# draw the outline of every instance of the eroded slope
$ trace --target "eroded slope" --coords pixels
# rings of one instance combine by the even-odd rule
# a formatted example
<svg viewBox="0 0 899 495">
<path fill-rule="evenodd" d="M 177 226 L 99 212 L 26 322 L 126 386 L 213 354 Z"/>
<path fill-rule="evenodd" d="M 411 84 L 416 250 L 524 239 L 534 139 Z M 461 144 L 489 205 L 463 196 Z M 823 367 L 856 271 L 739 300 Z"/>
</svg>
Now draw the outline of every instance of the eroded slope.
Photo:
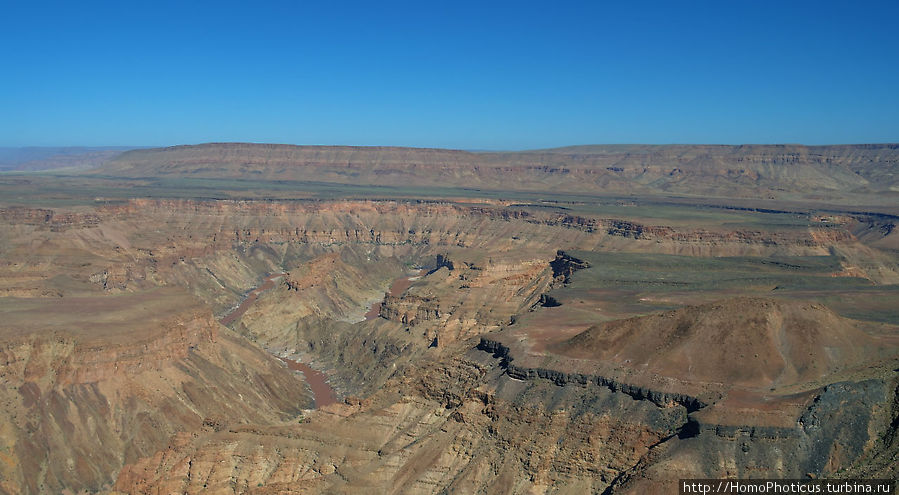
<svg viewBox="0 0 899 495">
<path fill-rule="evenodd" d="M 161 288 L 119 296 L 62 298 L 50 304 L 36 299 L 0 298 L 3 320 L 0 324 L 0 350 L 3 414 L 0 420 L 2 434 L 2 490 L 9 493 L 44 493 L 109 487 L 123 464 L 153 454 L 178 434 L 218 428 L 231 424 L 278 421 L 293 418 L 312 402 L 300 381 L 260 349 L 218 325 L 207 308 L 180 289 Z"/>
</svg>

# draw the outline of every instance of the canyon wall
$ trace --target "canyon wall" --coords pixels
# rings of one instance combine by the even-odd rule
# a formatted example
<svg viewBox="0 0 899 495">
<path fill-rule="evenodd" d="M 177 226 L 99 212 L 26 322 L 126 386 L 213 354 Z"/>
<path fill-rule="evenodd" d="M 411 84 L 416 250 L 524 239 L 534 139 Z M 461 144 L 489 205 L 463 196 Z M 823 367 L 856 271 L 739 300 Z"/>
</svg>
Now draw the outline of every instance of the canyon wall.
<svg viewBox="0 0 899 495">
<path fill-rule="evenodd" d="M 889 300 L 889 285 L 897 276 L 895 258 L 876 244 L 893 233 L 852 214 L 824 222 L 809 218 L 776 229 L 714 223 L 687 226 L 506 204 L 470 205 L 417 201 L 246 201 L 134 200 L 120 204 L 73 208 L 8 208 L 0 211 L 0 306 L 3 310 L 4 409 L 3 490 L 14 493 L 54 492 L 64 488 L 97 490 L 113 488 L 123 493 L 182 492 L 267 493 L 304 488 L 314 492 L 353 492 L 363 487 L 421 493 L 488 490 L 501 486 L 516 494 L 556 487 L 576 492 L 638 489 L 676 476 L 695 460 L 695 473 L 720 476 L 794 462 L 795 471 L 770 469 L 773 476 L 871 468 L 889 458 L 895 384 L 882 377 L 859 375 L 827 383 L 795 400 L 804 426 L 730 423 L 708 416 L 722 396 L 670 388 L 665 380 L 649 384 L 606 374 L 551 367 L 549 335 L 572 336 L 604 321 L 632 317 L 710 294 L 676 280 L 638 279 L 646 288 L 665 283 L 676 289 L 660 295 L 640 287 L 578 286 L 579 276 L 601 270 L 614 283 L 628 284 L 614 266 L 580 257 L 580 252 L 653 256 L 685 255 L 710 261 L 753 256 L 793 277 L 812 272 L 830 280 L 855 284 L 867 301 Z M 343 402 L 313 412 L 306 385 L 270 355 L 289 355 L 326 372 Z M 230 312 L 267 274 L 285 274 L 226 328 L 214 321 Z M 518 329 L 534 341 L 538 365 L 518 357 L 498 335 Z M 814 293 L 753 286 L 739 289 L 789 297 L 820 297 Z M 395 279 L 418 275 L 404 290 L 386 295 Z M 836 431 L 852 415 L 865 423 Z M 841 410 L 834 405 L 846 400 L 861 408 Z M 822 446 L 806 457 L 795 454 L 812 445 Z M 871 330 L 888 335 L 891 326 Z"/>
<path fill-rule="evenodd" d="M 100 302 L 86 298 L 66 298 L 49 309 L 29 300 L 6 299 L 0 302 L 4 310 L 0 356 L 4 414 L 0 420 L 3 441 L 2 490 L 8 493 L 44 493 L 86 489 L 92 491 L 108 489 L 123 465 L 158 451 L 177 435 L 248 422 L 263 422 L 290 419 L 312 403 L 301 381 L 270 356 L 218 324 L 207 309 L 181 290 L 156 289 Z"/>
</svg>

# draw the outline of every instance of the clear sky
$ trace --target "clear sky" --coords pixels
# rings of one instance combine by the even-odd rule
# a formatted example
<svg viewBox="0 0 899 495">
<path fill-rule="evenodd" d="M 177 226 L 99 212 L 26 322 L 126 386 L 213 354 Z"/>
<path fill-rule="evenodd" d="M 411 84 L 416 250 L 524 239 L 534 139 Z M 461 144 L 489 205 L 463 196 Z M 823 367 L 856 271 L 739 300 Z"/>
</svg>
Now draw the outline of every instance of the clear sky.
<svg viewBox="0 0 899 495">
<path fill-rule="evenodd" d="M 168 145 L 220 141 L 443 147 L 470 149 L 523 149 L 597 143 L 817 143 L 899 142 L 899 1 L 717 1 L 614 2 L 320 1 L 316 2 L 74 1 L 4 0 L 0 12 L 0 146 L 93 145 Z"/>
</svg>

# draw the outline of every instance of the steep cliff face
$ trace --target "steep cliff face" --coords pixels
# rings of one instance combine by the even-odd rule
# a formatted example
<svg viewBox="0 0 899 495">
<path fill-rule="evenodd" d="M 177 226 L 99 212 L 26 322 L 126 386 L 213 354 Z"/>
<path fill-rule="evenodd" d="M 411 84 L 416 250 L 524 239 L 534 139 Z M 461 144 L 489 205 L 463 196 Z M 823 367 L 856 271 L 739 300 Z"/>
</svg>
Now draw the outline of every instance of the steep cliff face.
<svg viewBox="0 0 899 495">
<path fill-rule="evenodd" d="M 14 223 L 37 226 L 54 231 L 62 231 L 70 228 L 74 228 L 94 226 L 100 223 L 100 217 L 94 212 L 58 212 L 54 210 L 35 208 L 12 207 L 10 208 L 0 208 L 0 217 Z"/>
<path fill-rule="evenodd" d="M 112 482 L 123 464 L 151 454 L 166 445 L 177 433 L 199 432 L 214 425 L 292 418 L 311 402 L 300 381 L 264 352 L 219 326 L 208 310 L 179 290 L 157 290 L 100 301 L 88 299 L 61 300 L 47 306 L 40 301 L 0 300 L 5 317 L 0 327 L 0 371 L 4 386 L 0 390 L 5 412 L 0 422 L 3 443 L 2 488 L 7 493 L 45 493 L 72 490 L 101 490 Z M 89 327 L 71 325 L 73 315 L 94 323 Z"/>
<path fill-rule="evenodd" d="M 403 326 L 413 327 L 420 323 L 427 322 L 431 320 L 439 320 L 441 317 L 439 302 L 435 297 L 409 295 L 405 296 L 386 296 L 381 303 L 379 313 L 380 317 L 388 320 L 399 321 Z"/>
<path fill-rule="evenodd" d="M 779 405 L 777 397 L 768 397 L 766 406 L 743 404 L 738 416 L 732 416 L 721 425 L 722 414 L 704 414 L 709 404 L 695 397 L 623 383 L 607 377 L 543 368 L 523 368 L 514 364 L 509 348 L 496 341 L 482 339 L 478 347 L 498 358 L 508 377 L 527 382 L 547 382 L 562 388 L 574 385 L 589 389 L 604 388 L 665 409 L 679 404 L 687 413 L 675 434 L 659 440 L 635 463 L 616 474 L 608 488 L 608 493 L 663 493 L 676 488 L 678 478 L 745 478 L 756 476 L 799 479 L 811 474 L 822 477 L 849 476 L 858 469 L 868 472 L 889 473 L 889 460 L 895 456 L 893 425 L 896 415 L 891 405 L 897 400 L 894 377 L 890 379 L 888 369 L 880 377 L 848 382 L 839 382 L 793 397 Z M 786 422 L 775 426 L 778 406 L 792 409 Z M 879 466 L 880 471 L 871 471 L 871 466 Z"/>
<path fill-rule="evenodd" d="M 426 367 L 417 367 L 393 379 L 374 397 L 311 415 L 307 422 L 255 431 L 246 429 L 213 435 L 204 441 L 193 440 L 169 447 L 164 453 L 126 467 L 115 486 L 124 492 L 155 487 L 182 493 L 201 493 L 204 489 L 254 493 L 300 490 L 322 493 L 350 493 L 363 488 L 384 493 L 487 492 L 500 486 L 504 493 L 528 493 L 546 490 L 601 492 L 620 471 L 636 463 L 654 445 L 675 433 L 685 416 L 682 407 L 662 408 L 609 391 L 506 379 L 490 356 L 478 350 L 465 357 L 442 359 Z"/>
<path fill-rule="evenodd" d="M 41 296 L 95 290 L 117 293 L 149 288 L 164 283 L 186 286 L 220 313 L 234 306 L 263 274 L 283 271 L 315 257 L 349 246 L 368 249 L 378 259 L 393 258 L 416 261 L 440 254 L 451 256 L 462 250 L 501 255 L 519 251 L 534 257 L 559 249 L 597 249 L 710 256 L 826 255 L 835 250 L 847 259 L 847 271 L 884 284 L 899 279 L 899 267 L 881 253 L 863 245 L 841 224 L 810 228 L 761 231 L 691 228 L 650 225 L 631 221 L 568 216 L 550 212 L 530 212 L 501 207 L 464 207 L 452 205 L 385 202 L 281 203 L 222 201 L 207 202 L 135 200 L 123 205 L 107 206 L 88 212 L 58 212 L 42 209 L 6 209 L 2 216 L 7 237 L 0 246 L 8 260 L 20 260 L 0 266 L 0 294 Z M 64 284 L 51 282 L 51 272 L 70 277 Z M 78 217 L 62 229 L 58 218 Z"/>
<path fill-rule="evenodd" d="M 684 407 L 687 412 L 694 412 L 709 405 L 702 399 L 673 391 L 655 390 L 601 375 L 572 372 L 567 372 L 556 369 L 523 367 L 513 364 L 514 358 L 509 347 L 497 341 L 482 337 L 477 347 L 477 349 L 493 354 L 495 358 L 501 359 L 500 365 L 505 371 L 506 375 L 513 379 L 520 380 L 535 380 L 540 379 L 549 381 L 561 387 L 571 384 L 585 386 L 606 388 L 613 392 L 618 392 L 638 400 L 647 400 L 660 407 L 665 407 L 676 405 Z"/>
<path fill-rule="evenodd" d="M 310 416 L 305 423 L 266 428 L 240 428 L 169 446 L 165 451 L 124 468 L 116 486 L 125 493 L 162 487 L 171 492 L 198 493 L 212 489 L 238 493 L 305 490 L 315 493 L 351 493 L 361 488 L 389 493 L 479 492 L 501 485 L 505 493 L 529 493 L 546 490 L 621 493 L 666 493 L 679 477 L 730 476 L 806 477 L 806 473 L 831 476 L 868 454 L 878 455 L 877 447 L 894 416 L 888 405 L 895 401 L 889 381 L 876 379 L 835 383 L 802 398 L 794 425 L 786 427 L 707 424 L 692 417 L 691 411 L 709 406 L 613 382 L 598 384 L 572 373 L 511 373 L 512 365 L 502 364 L 503 349 L 485 340 L 481 349 L 406 369 L 365 401 L 355 399 Z"/>
<path fill-rule="evenodd" d="M 811 396 L 791 427 L 740 427 L 698 423 L 689 437 L 672 439 L 662 444 L 633 468 L 623 472 L 610 487 L 609 493 L 666 493 L 677 489 L 677 478 L 743 478 L 758 477 L 785 479 L 804 479 L 810 475 L 825 478 L 859 479 L 865 476 L 891 479 L 896 473 L 896 449 L 891 424 L 895 422 L 896 411 L 888 406 L 897 400 L 895 378 L 882 378 L 830 384 Z"/>
<path fill-rule="evenodd" d="M 681 407 L 687 412 L 677 432 L 653 445 L 634 465 L 619 472 L 610 483 L 608 493 L 662 493 L 674 489 L 678 478 L 766 477 L 787 478 L 846 475 L 857 469 L 880 469 L 894 457 L 895 390 L 896 328 L 842 319 L 822 305 L 761 299 L 739 298 L 596 325 L 570 337 L 560 334 L 547 341 L 546 332 L 531 318 L 520 328 L 481 338 L 478 348 L 492 354 L 509 378 L 526 382 L 545 382 L 561 388 L 573 386 L 604 389 L 661 407 Z"/>
<path fill-rule="evenodd" d="M 460 342 L 486 331 L 497 329 L 509 323 L 515 315 L 532 306 L 553 281 L 552 270 L 547 262 L 541 259 L 501 260 L 480 257 L 466 258 L 457 255 L 453 271 L 444 266 L 423 277 L 421 283 L 417 283 L 401 294 L 386 296 L 382 302 L 379 315 L 384 319 L 398 323 L 411 331 L 422 335 L 434 346 L 445 346 Z"/>
</svg>

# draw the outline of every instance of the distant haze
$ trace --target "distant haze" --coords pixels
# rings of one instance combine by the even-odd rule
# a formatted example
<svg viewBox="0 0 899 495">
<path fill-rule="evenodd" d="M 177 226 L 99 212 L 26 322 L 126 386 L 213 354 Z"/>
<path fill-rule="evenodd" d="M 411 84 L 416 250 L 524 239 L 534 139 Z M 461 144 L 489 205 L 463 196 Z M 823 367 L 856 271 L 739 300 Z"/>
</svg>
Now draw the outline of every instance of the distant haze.
<svg viewBox="0 0 899 495">
<path fill-rule="evenodd" d="M 98 166 L 125 151 L 140 148 L 137 147 L 4 147 L 0 147 L 0 171 L 35 171 L 66 168 L 83 169 L 89 169 Z"/>
</svg>

